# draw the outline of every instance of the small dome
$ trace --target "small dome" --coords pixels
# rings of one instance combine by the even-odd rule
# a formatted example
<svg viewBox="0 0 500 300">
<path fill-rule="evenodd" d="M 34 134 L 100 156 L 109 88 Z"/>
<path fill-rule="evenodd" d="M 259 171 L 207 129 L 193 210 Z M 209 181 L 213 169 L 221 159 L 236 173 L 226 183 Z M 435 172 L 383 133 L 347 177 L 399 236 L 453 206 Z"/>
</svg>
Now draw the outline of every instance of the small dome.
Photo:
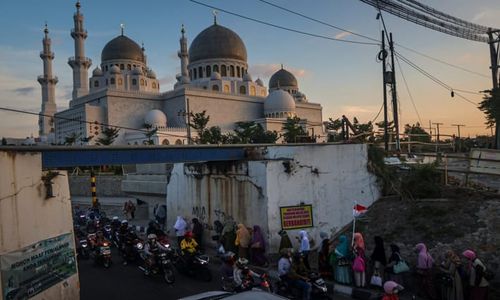
<svg viewBox="0 0 500 300">
<path fill-rule="evenodd" d="M 195 37 L 189 49 L 189 53 L 190 63 L 206 59 L 216 59 L 223 58 L 240 60 L 246 62 L 247 60 L 247 54 L 245 45 L 239 36 L 234 32 L 226 27 L 215 24 L 204 30 Z"/>
<path fill-rule="evenodd" d="M 155 109 L 150 111 L 146 114 L 146 115 L 144 119 L 144 123 L 151 126 L 153 128 L 163 128 L 167 127 L 167 119 L 165 114 L 160 110 Z"/>
<path fill-rule="evenodd" d="M 279 90 L 272 91 L 268 96 L 264 102 L 264 112 L 266 115 L 272 113 L 278 113 L 282 112 L 287 113 L 295 113 L 296 104 L 292 96 L 287 92 L 283 90 Z"/>
<path fill-rule="evenodd" d="M 221 80 L 221 76 L 219 72 L 214 71 L 213 73 L 212 71 L 211 80 Z"/>
<path fill-rule="evenodd" d="M 296 77 L 293 74 L 283 68 L 273 74 L 269 82 L 269 88 L 289 87 L 293 87 L 298 88 L 298 85 Z"/>
<path fill-rule="evenodd" d="M 93 77 L 103 76 L 103 74 L 102 70 L 98 67 L 96 67 L 93 71 L 92 73 Z"/>
<path fill-rule="evenodd" d="M 143 75 L 142 69 L 139 67 L 135 67 L 132 72 L 133 75 Z"/>
<path fill-rule="evenodd" d="M 111 60 L 123 59 L 128 60 L 132 60 L 141 62 L 145 62 L 143 52 L 140 46 L 135 42 L 131 39 L 123 35 L 120 35 L 107 43 L 103 49 L 101 55 L 101 61 L 103 62 Z"/>
<path fill-rule="evenodd" d="M 120 74 L 121 72 L 120 68 L 118 66 L 114 65 L 110 68 L 110 73 L 113 74 Z"/>
<path fill-rule="evenodd" d="M 243 76 L 243 81 L 252 81 L 252 78 L 250 74 L 249 73 L 245 73 Z"/>
<path fill-rule="evenodd" d="M 259 78 L 254 82 L 257 84 L 257 85 L 263 87 L 264 85 L 263 81 Z"/>
<path fill-rule="evenodd" d="M 148 72 L 148 77 L 154 79 L 156 79 L 156 73 L 151 69 L 149 69 Z"/>
</svg>

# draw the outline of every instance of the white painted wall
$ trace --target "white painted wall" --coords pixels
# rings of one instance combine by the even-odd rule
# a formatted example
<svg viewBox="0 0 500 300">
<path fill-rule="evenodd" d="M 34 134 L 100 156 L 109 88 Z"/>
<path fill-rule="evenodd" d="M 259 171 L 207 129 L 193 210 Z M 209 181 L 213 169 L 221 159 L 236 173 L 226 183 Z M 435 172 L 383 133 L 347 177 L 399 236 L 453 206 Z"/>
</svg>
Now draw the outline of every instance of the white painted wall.
<svg viewBox="0 0 500 300">
<path fill-rule="evenodd" d="M 2 168 L 0 175 L 0 255 L 20 249 L 46 239 L 73 232 L 71 208 L 67 171 L 58 171 L 62 174 L 53 179 L 53 198 L 45 199 L 45 188 L 41 179 L 42 175 L 41 158 L 41 153 L 0 151 L 0 164 Z M 53 286 L 31 299 L 79 299 L 80 293 L 78 272 L 67 279 Z M 2 281 L 0 277 L 0 292 L 2 289 Z"/>
<path fill-rule="evenodd" d="M 352 220 L 352 209 L 355 201 L 360 204 L 370 205 L 380 196 L 375 182 L 376 178 L 367 171 L 367 146 L 360 144 L 337 145 L 326 144 L 294 145 L 265 147 L 265 160 L 232 163 L 225 163 L 226 170 L 219 164 L 219 168 L 199 164 L 197 169 L 191 165 L 175 164 L 167 190 L 168 225 L 172 227 L 178 214 L 191 219 L 194 214 L 201 214 L 204 208 L 205 213 L 203 221 L 211 227 L 216 219 L 222 219 L 221 212 L 226 216 L 232 216 L 237 223 L 242 222 L 247 226 L 260 225 L 264 232 L 267 232 L 272 252 L 276 252 L 279 244 L 279 237 L 277 233 L 281 228 L 279 207 L 297 205 L 302 202 L 313 206 L 314 227 L 306 230 L 318 241 L 320 231 L 337 230 Z M 285 172 L 284 162 L 290 162 L 293 170 L 290 174 Z M 291 230 L 290 235 L 295 236 L 299 230 Z"/>
</svg>

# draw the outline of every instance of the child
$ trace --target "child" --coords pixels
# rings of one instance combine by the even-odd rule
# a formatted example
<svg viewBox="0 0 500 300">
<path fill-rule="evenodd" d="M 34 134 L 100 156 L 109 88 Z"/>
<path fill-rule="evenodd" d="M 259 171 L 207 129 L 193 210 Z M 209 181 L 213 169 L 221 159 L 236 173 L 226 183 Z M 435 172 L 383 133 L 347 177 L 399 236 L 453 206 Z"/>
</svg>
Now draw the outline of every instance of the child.
<svg viewBox="0 0 500 300">
<path fill-rule="evenodd" d="M 402 291 L 403 289 L 403 287 L 395 282 L 393 281 L 386 281 L 383 286 L 385 293 L 382 299 L 383 300 L 399 300 L 398 292 Z"/>
</svg>

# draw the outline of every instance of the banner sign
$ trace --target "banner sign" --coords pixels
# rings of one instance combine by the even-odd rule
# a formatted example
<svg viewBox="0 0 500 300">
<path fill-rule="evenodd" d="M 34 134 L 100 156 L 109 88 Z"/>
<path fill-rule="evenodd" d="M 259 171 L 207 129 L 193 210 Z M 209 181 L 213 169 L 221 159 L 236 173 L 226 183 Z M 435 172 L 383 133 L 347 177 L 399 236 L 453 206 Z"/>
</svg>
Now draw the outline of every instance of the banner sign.
<svg viewBox="0 0 500 300">
<path fill-rule="evenodd" d="M 77 272 L 72 234 L 68 233 L 56 237 L 40 241 L 24 248 L 8 253 L 0 255 L 0 270 L 1 274 L 3 291 L 2 290 L 3 299 L 26 299 L 31 297 L 68 278 Z"/>
<path fill-rule="evenodd" d="M 312 205 L 302 205 L 298 206 L 294 206 L 280 207 L 281 225 L 282 229 L 286 230 L 289 229 L 297 229 L 302 228 L 313 227 L 313 222 Z"/>
</svg>

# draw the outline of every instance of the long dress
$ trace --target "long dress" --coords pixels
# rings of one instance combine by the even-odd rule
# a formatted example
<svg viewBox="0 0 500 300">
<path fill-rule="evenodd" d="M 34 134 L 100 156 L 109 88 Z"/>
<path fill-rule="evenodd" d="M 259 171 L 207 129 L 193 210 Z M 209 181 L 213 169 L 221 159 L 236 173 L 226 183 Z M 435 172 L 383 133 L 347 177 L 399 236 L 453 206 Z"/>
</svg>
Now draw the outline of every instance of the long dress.
<svg viewBox="0 0 500 300">
<path fill-rule="evenodd" d="M 352 281 L 351 266 L 348 255 L 349 253 L 347 238 L 344 234 L 339 237 L 339 245 L 335 249 L 335 253 L 337 257 L 336 261 L 337 263 L 334 269 L 334 273 L 335 281 L 342 284 L 351 284 Z"/>
<path fill-rule="evenodd" d="M 443 267 L 443 271 L 451 276 L 452 280 L 452 285 L 446 288 L 444 292 L 445 300 L 463 300 L 464 298 L 463 288 L 462 284 L 462 280 L 458 271 L 458 266 L 454 263 L 448 260 Z"/>
</svg>

